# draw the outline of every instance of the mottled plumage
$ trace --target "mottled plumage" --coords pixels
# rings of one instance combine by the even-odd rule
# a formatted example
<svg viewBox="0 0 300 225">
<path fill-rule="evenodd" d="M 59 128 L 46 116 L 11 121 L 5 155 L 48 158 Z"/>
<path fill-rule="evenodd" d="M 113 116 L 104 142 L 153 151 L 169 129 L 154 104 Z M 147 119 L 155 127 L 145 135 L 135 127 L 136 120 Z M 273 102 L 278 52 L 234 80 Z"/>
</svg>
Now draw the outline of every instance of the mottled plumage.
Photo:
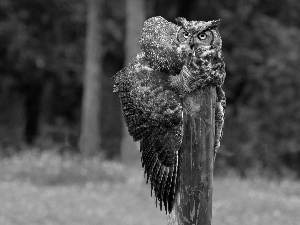
<svg viewBox="0 0 300 225">
<path fill-rule="evenodd" d="M 216 126 L 215 151 L 217 150 L 222 134 L 222 129 L 224 121 L 225 95 L 221 88 L 225 77 L 224 64 L 221 51 L 221 39 L 217 29 L 219 21 L 204 22 L 200 21 L 187 21 L 183 18 L 177 18 L 178 25 L 171 23 L 160 17 L 153 17 L 145 22 L 140 41 L 142 51 L 132 61 L 127 67 L 117 73 L 114 78 L 116 83 L 114 91 L 119 93 L 124 117 L 130 134 L 135 141 L 140 141 L 140 150 L 142 154 L 142 163 L 147 181 L 150 180 L 151 187 L 161 208 L 164 204 L 166 212 L 171 212 L 176 192 L 178 165 L 178 152 L 182 143 L 183 131 L 183 122 L 182 99 L 187 94 L 207 85 L 213 85 L 217 87 Z"/>
</svg>

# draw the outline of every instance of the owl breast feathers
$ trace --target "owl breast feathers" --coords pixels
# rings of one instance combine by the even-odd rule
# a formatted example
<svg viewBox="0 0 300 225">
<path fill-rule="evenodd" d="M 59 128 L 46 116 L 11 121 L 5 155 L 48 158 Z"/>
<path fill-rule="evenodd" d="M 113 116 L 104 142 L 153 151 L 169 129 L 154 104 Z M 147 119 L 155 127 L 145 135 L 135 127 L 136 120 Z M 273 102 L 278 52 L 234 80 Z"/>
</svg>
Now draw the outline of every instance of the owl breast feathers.
<svg viewBox="0 0 300 225">
<path fill-rule="evenodd" d="M 132 61 L 129 65 L 120 71 L 114 76 L 115 84 L 114 91 L 118 92 L 121 102 L 123 114 L 130 134 L 135 141 L 140 141 L 141 159 L 147 181 L 151 182 L 151 188 L 162 210 L 163 204 L 166 212 L 171 212 L 173 205 L 178 181 L 177 177 L 178 167 L 178 152 L 181 146 L 183 134 L 183 122 L 182 99 L 186 94 L 206 85 L 217 85 L 218 104 L 217 111 L 216 125 L 215 152 L 218 147 L 222 134 L 222 129 L 224 121 L 225 95 L 221 88 L 225 75 L 225 69 L 221 51 L 221 40 L 217 28 L 219 21 L 211 21 L 207 22 L 187 21 L 183 18 L 177 18 L 178 25 L 171 23 L 160 17 L 153 17 L 145 22 L 140 41 L 142 51 Z"/>
</svg>

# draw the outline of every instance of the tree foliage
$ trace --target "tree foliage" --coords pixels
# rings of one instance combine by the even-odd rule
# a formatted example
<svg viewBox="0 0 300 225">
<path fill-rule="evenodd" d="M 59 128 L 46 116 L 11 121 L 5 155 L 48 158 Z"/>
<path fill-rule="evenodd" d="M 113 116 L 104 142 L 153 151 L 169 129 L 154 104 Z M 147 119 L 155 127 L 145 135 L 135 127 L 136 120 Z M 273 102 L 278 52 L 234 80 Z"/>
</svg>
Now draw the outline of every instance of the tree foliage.
<svg viewBox="0 0 300 225">
<path fill-rule="evenodd" d="M 223 139 L 217 161 L 219 165 L 224 164 L 237 168 L 243 176 L 254 170 L 285 175 L 285 166 L 289 166 L 300 174 L 299 170 L 300 140 L 299 136 L 300 132 L 300 75 L 300 4 L 298 0 L 244 0 L 240 1 L 172 0 L 163 1 L 152 0 L 147 2 L 148 17 L 160 15 L 173 22 L 175 17 L 183 16 L 190 20 L 199 20 L 222 19 L 220 30 L 223 40 L 227 76 L 224 86 L 227 95 L 228 105 Z M 20 101 L 28 115 L 36 115 L 26 119 L 29 125 L 37 122 L 35 118 L 41 117 L 53 125 L 58 117 L 62 117 L 72 126 L 78 125 L 81 97 L 84 50 L 86 6 L 85 1 L 75 0 L 0 0 L 0 131 L 8 120 L 18 121 L 14 116 L 7 117 L 5 115 L 13 115 L 14 102 Z M 121 132 L 120 126 L 121 122 L 120 111 L 117 96 L 113 96 L 111 76 L 123 67 L 124 53 L 123 47 L 125 32 L 125 8 L 124 1 L 105 1 L 104 7 L 103 62 L 103 97 L 110 103 L 103 107 L 102 146 L 106 151 L 113 151 L 118 154 Z M 35 126 L 28 126 L 29 134 Z"/>
<path fill-rule="evenodd" d="M 252 1 L 236 3 L 232 1 L 224 3 L 220 11 L 220 16 L 224 21 L 223 36 L 226 62 L 228 75 L 225 86 L 229 102 L 228 119 L 224 140 L 225 148 L 233 153 L 232 162 L 239 165 L 244 175 L 250 167 L 265 171 L 275 171 L 279 173 L 283 172 L 280 166 L 282 163 L 281 156 L 289 152 L 300 152 L 299 125 L 300 119 L 298 111 L 299 107 L 299 94 L 300 80 L 299 73 L 300 67 L 299 63 L 300 59 L 299 18 L 295 18 L 295 12 L 300 12 L 300 4 L 295 1 L 278 1 L 274 4 L 267 4 L 271 1 Z"/>
</svg>

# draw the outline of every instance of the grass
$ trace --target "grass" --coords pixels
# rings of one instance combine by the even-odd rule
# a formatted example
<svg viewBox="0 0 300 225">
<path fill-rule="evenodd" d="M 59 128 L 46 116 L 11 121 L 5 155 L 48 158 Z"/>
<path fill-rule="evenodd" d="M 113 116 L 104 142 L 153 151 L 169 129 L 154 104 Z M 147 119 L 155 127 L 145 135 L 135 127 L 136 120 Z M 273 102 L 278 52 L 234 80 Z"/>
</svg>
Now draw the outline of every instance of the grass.
<svg viewBox="0 0 300 225">
<path fill-rule="evenodd" d="M 83 158 L 79 156 L 62 156 L 54 152 L 39 152 L 33 151 L 31 152 L 25 152 L 19 155 L 15 155 L 14 157 L 1 160 L 0 165 L 0 180 L 12 181 L 17 180 L 25 182 L 29 182 L 36 185 L 56 186 L 57 185 L 69 185 L 74 184 L 79 185 L 83 185 L 89 182 L 95 182 L 104 181 L 112 183 L 124 181 L 126 177 L 124 171 L 124 167 L 119 163 L 115 162 L 101 161 L 98 157 L 90 158 Z"/>
<path fill-rule="evenodd" d="M 106 162 L 97 158 L 89 159 L 81 159 L 77 157 L 62 157 L 54 153 L 47 152 L 40 154 L 32 152 L 19 155 L 9 159 L 0 160 L 0 224 L 7 225 L 111 225 L 148 225 L 167 224 L 167 218 L 164 213 L 155 208 L 154 199 L 150 197 L 150 187 L 145 185 L 141 168 L 125 166 L 115 162 Z M 286 180 L 278 182 L 265 180 L 257 178 L 253 179 L 241 180 L 235 177 L 225 177 L 214 179 L 213 220 L 213 225 L 298 225 L 300 220 L 300 183 Z"/>
</svg>

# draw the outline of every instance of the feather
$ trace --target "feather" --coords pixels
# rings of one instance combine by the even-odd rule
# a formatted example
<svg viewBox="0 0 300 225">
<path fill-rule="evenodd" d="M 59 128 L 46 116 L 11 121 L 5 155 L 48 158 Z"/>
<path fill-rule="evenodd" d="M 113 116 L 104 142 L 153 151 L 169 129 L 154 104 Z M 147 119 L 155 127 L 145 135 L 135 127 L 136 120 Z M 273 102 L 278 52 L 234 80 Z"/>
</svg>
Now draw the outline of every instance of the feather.
<svg viewBox="0 0 300 225">
<path fill-rule="evenodd" d="M 176 186 L 174 176 L 177 161 L 176 156 L 181 144 L 182 109 L 181 102 L 178 96 L 173 92 L 168 84 L 168 79 L 164 73 L 149 68 L 142 54 L 139 54 L 130 65 L 115 75 L 115 89 L 118 93 L 120 98 L 124 118 L 128 128 L 130 135 L 132 135 L 134 140 L 140 140 L 141 161 L 147 183 L 150 182 L 151 186 L 151 194 L 154 194 L 157 204 L 162 209 L 164 205 L 166 211 L 170 212 L 173 204 L 173 196 Z"/>
</svg>

